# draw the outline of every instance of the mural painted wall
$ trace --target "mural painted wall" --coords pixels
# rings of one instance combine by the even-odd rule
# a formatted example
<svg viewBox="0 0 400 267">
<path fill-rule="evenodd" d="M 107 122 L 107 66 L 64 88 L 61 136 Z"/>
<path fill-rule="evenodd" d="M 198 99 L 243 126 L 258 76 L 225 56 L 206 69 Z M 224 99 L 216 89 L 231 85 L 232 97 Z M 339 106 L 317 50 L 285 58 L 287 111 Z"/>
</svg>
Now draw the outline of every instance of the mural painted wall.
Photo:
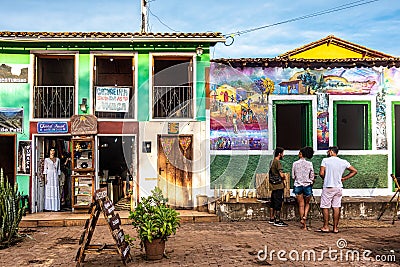
<svg viewBox="0 0 400 267">
<path fill-rule="evenodd" d="M 268 173 L 269 161 L 273 159 L 272 155 L 267 155 L 263 156 L 257 155 L 213 155 L 211 158 L 211 183 L 210 188 L 239 189 L 255 189 L 255 173 Z M 345 189 L 368 189 L 372 194 L 374 188 L 387 188 L 388 184 L 387 174 L 388 170 L 387 164 L 388 160 L 388 155 L 341 155 L 340 157 L 347 160 L 358 170 L 358 174 L 344 183 L 343 185 Z M 287 173 L 291 173 L 291 169 L 294 161 L 298 160 L 298 155 L 286 155 L 282 161 L 283 171 Z M 319 171 L 321 162 L 325 155 L 315 155 L 311 160 L 315 172 Z M 323 180 L 319 177 L 317 177 L 313 186 L 314 190 L 322 188 Z M 291 178 L 291 188 L 293 188 L 293 181 Z M 378 169 L 376 166 L 380 166 Z"/>
<path fill-rule="evenodd" d="M 379 67 L 373 68 L 345 68 L 323 69 L 276 68 L 246 67 L 239 70 L 226 65 L 213 63 L 210 68 L 211 79 L 210 94 L 210 142 L 211 150 L 267 150 L 273 148 L 268 148 L 268 101 L 270 95 L 317 95 L 317 150 L 327 149 L 329 142 L 329 123 L 328 103 L 329 95 L 376 95 L 377 99 L 376 115 L 377 119 L 376 131 L 377 149 L 387 149 L 385 102 L 385 95 L 400 95 L 400 69 Z"/>
</svg>

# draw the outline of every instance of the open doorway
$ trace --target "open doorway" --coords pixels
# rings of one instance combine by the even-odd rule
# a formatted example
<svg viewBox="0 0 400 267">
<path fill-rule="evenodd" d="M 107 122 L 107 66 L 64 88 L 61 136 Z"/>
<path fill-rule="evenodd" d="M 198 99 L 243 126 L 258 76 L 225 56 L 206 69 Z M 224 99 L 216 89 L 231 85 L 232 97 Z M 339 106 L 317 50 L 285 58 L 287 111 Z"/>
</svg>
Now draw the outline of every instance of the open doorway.
<svg viewBox="0 0 400 267">
<path fill-rule="evenodd" d="M 33 190 L 35 191 L 35 206 L 33 210 L 40 212 L 44 210 L 45 187 L 44 174 L 43 175 L 44 167 L 44 159 L 49 157 L 49 152 L 51 148 L 55 148 L 55 156 L 60 159 L 60 165 L 61 175 L 59 176 L 60 198 L 60 203 L 61 211 L 71 211 L 71 189 L 72 185 L 71 178 L 72 171 L 71 166 L 71 136 L 59 136 L 55 137 L 45 136 L 38 136 L 36 139 L 36 170 L 35 181 Z"/>
<path fill-rule="evenodd" d="M 99 156 L 98 165 L 100 187 L 107 186 L 109 198 L 115 203 L 124 198 L 129 199 L 130 194 L 133 194 L 133 201 L 136 201 L 136 156 L 136 142 L 134 136 L 99 136 L 98 139 Z"/>
<path fill-rule="evenodd" d="M 16 167 L 15 165 L 16 161 L 16 136 L 14 135 L 0 135 L 0 168 L 1 170 L 2 168 L 4 177 L 7 177 L 9 183 L 13 185 L 16 181 L 16 177 L 15 173 Z"/>
</svg>

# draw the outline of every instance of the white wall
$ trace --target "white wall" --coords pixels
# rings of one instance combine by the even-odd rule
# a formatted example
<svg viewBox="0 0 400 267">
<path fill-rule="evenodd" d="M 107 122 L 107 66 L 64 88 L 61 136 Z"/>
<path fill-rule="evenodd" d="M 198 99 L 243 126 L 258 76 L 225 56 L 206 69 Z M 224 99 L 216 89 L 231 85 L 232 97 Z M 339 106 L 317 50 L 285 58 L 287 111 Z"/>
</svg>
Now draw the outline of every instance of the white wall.
<svg viewBox="0 0 400 267">
<path fill-rule="evenodd" d="M 139 180 L 139 199 L 144 196 L 148 196 L 150 192 L 158 184 L 158 168 L 157 164 L 158 148 L 157 144 L 159 135 L 168 135 L 168 122 L 156 122 L 139 122 L 139 129 L 140 129 L 138 142 L 139 148 L 139 164 L 138 168 Z M 209 180 L 206 179 L 206 163 L 209 156 L 206 152 L 206 149 L 210 142 L 206 140 L 206 122 L 190 121 L 179 121 L 179 134 L 193 135 L 193 139 L 192 146 L 193 150 L 192 171 L 192 198 L 194 201 L 194 206 L 196 206 L 196 195 L 200 194 L 205 195 L 209 186 Z M 151 153 L 142 153 L 143 141 L 151 141 Z"/>
</svg>

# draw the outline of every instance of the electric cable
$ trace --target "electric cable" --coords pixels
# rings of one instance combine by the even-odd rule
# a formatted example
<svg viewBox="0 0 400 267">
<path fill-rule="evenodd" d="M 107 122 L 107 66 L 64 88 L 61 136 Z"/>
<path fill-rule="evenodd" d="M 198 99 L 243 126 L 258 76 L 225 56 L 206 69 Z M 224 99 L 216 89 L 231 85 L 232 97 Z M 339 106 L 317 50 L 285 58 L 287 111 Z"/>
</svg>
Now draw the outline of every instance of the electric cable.
<svg viewBox="0 0 400 267">
<path fill-rule="evenodd" d="M 235 32 L 231 33 L 225 34 L 222 36 L 228 37 L 232 37 L 232 40 L 235 35 L 241 36 L 240 35 L 267 28 L 296 21 L 310 18 L 327 14 L 359 6 L 364 5 L 375 2 L 379 1 L 381 0 L 359 0 L 346 4 L 345 4 L 335 7 L 323 10 L 313 13 L 294 18 L 279 22 L 249 29 Z"/>
</svg>

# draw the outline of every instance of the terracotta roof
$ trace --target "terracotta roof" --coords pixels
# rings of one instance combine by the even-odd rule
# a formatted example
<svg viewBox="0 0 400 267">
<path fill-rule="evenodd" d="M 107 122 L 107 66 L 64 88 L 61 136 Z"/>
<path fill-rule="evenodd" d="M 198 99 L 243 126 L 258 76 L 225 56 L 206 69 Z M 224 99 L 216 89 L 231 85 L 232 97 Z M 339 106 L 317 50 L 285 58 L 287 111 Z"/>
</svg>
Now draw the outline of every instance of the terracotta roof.
<svg viewBox="0 0 400 267">
<path fill-rule="evenodd" d="M 144 41 L 149 42 L 172 41 L 186 42 L 190 41 L 207 42 L 215 43 L 216 42 L 224 42 L 225 38 L 221 33 L 217 32 L 193 33 L 155 33 L 147 32 L 149 33 L 131 32 L 22 32 L 0 31 L 0 41 L 8 41 L 12 40 L 23 41 L 72 41 L 88 40 L 89 39 L 93 41 L 137 41 L 141 42 Z"/>
<path fill-rule="evenodd" d="M 279 57 L 288 58 L 295 55 L 326 43 L 330 44 L 331 43 L 344 48 L 363 54 L 365 56 L 381 58 L 389 58 L 393 56 L 374 50 L 368 48 L 339 38 L 332 35 L 326 37 L 311 43 L 305 45 L 280 55 Z"/>
<path fill-rule="evenodd" d="M 312 69 L 325 68 L 336 68 L 373 67 L 377 67 L 381 66 L 386 67 L 400 67 L 400 58 L 395 57 L 373 58 L 328 59 L 304 59 L 300 58 L 298 59 L 275 57 L 277 58 L 250 58 L 228 59 L 223 58 L 219 59 L 214 59 L 210 61 L 212 62 L 219 63 L 229 65 L 236 68 L 237 67 L 243 68 L 244 67 L 270 67 L 293 68 L 308 68 Z"/>
</svg>

